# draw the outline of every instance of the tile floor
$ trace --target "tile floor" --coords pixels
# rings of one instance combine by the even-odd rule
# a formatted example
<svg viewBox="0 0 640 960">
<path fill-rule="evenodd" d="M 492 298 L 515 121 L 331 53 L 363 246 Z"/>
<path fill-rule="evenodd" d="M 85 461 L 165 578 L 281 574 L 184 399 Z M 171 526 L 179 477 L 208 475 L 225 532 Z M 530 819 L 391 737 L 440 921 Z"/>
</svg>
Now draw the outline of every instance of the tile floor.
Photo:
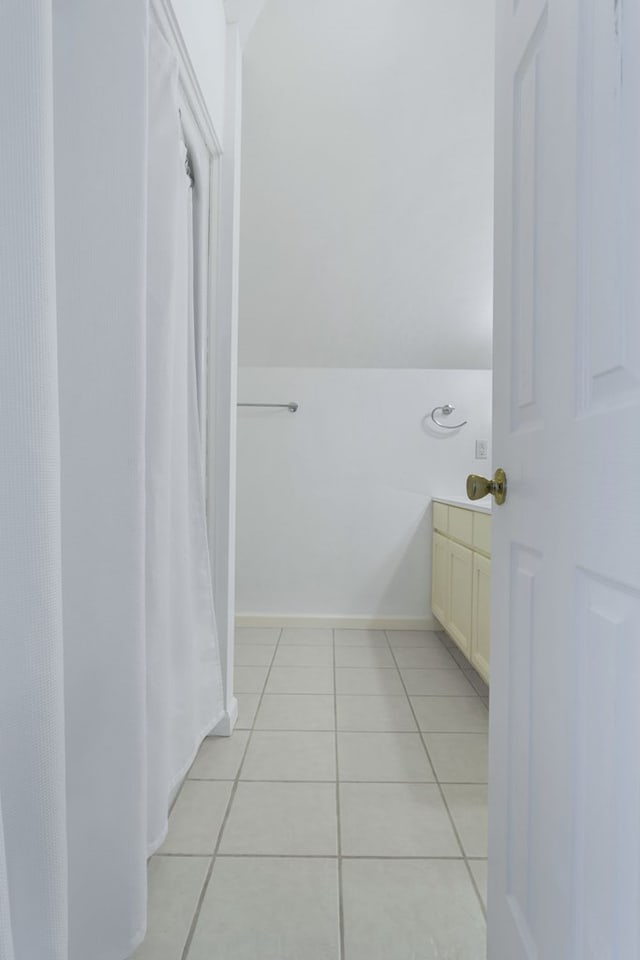
<svg viewBox="0 0 640 960">
<path fill-rule="evenodd" d="M 149 864 L 150 894 L 148 935 L 134 960 L 485 960 L 485 936 L 488 689 L 444 635 L 426 632 L 310 629 L 238 629 L 235 684 L 240 705 L 239 725 L 231 739 L 207 738 L 173 807 L 167 841 Z"/>
</svg>

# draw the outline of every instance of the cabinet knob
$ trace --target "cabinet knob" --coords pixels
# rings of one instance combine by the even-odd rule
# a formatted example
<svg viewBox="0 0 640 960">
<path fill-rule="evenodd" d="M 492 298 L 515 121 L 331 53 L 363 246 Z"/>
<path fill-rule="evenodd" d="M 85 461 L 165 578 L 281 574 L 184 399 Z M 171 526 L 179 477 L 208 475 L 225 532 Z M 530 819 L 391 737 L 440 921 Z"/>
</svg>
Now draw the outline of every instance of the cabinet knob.
<svg viewBox="0 0 640 960">
<path fill-rule="evenodd" d="M 493 479 L 488 479 L 478 475 L 472 474 L 467 477 L 466 485 L 467 495 L 470 500 L 478 500 L 490 494 L 493 496 L 497 505 L 501 505 L 505 502 L 507 493 L 507 478 L 505 472 L 502 468 L 498 468 L 495 473 Z"/>
</svg>

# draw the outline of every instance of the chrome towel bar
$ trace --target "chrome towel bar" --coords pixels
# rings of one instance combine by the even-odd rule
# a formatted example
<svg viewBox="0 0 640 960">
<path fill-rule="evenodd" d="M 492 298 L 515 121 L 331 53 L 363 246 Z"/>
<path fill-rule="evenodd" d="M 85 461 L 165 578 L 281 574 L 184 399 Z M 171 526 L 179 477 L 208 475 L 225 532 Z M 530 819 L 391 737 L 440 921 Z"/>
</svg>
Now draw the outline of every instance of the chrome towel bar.
<svg viewBox="0 0 640 960">
<path fill-rule="evenodd" d="M 436 413 L 441 411 L 443 416 L 450 416 L 453 411 L 454 411 L 455 407 L 447 403 L 448 404 L 434 407 L 430 415 L 433 422 L 439 427 L 452 430 L 461 428 L 469 422 L 465 420 L 457 424 L 447 424 L 442 422 L 436 418 Z"/>
<path fill-rule="evenodd" d="M 294 413 L 299 409 L 299 404 L 296 402 L 291 402 L 287 403 L 238 403 L 237 406 L 240 407 L 267 408 L 272 408 L 287 409 L 289 412 Z"/>
</svg>

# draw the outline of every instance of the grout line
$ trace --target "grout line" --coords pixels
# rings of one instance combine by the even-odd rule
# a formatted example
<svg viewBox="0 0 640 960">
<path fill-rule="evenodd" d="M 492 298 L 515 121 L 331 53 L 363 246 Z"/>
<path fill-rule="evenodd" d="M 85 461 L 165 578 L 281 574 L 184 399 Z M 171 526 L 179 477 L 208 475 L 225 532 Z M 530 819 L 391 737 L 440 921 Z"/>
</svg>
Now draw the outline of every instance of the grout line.
<svg viewBox="0 0 640 960">
<path fill-rule="evenodd" d="M 334 727 L 303 727 L 299 728 L 287 726 L 281 727 L 273 726 L 255 727 L 255 732 L 288 733 L 334 733 Z M 358 727 L 340 729 L 339 733 L 386 734 L 404 734 L 408 735 L 415 734 L 417 730 Z M 468 729 L 459 729 L 455 730 L 432 728 L 420 728 L 423 733 L 430 735 L 487 735 L 488 730 Z M 392 695 L 380 695 L 383 699 L 393 698 L 405 700 L 405 693 Z M 251 727 L 237 727 L 234 729 L 238 732 L 250 732 Z M 458 699 L 473 699 L 469 698 L 443 697 L 441 699 L 453 700 Z M 214 779 L 212 778 L 197 778 L 189 777 L 189 779 Z M 310 695 L 307 696 L 331 696 L 331 695 Z M 286 695 L 290 696 L 306 696 L 308 695 Z M 345 695 L 349 696 L 362 696 L 360 695 Z"/>
<path fill-rule="evenodd" d="M 340 808 L 340 784 L 338 740 L 337 694 L 336 635 L 335 628 L 332 632 L 333 648 L 333 682 L 334 718 L 334 731 L 336 774 L 336 805 L 337 827 L 338 861 L 337 865 L 338 869 L 339 955 L 340 960 L 345 960 L 344 900 L 343 893 L 342 848 L 341 813 Z"/>
<path fill-rule="evenodd" d="M 421 693 L 407 694 L 403 691 L 402 693 L 387 693 L 383 692 L 369 693 L 338 693 L 337 696 L 361 697 L 392 697 L 403 698 L 407 696 L 415 698 L 430 698 L 463 699 L 481 700 L 486 705 L 487 698 L 482 698 L 477 692 L 452 694 L 440 693 Z M 294 691 L 271 691 L 266 696 L 322 696 L 329 697 L 333 695 L 330 691 L 324 692 L 311 691 L 307 692 Z M 236 694 L 261 696 L 260 690 L 235 690 Z M 383 669 L 391 672 L 391 668 L 338 668 L 342 669 L 370 669 L 374 670 Z M 316 668 L 292 668 L 296 669 L 318 669 Z M 241 728 L 236 727 L 236 729 L 251 729 L 247 727 Z M 330 670 L 330 667 L 320 668 Z"/>
<path fill-rule="evenodd" d="M 465 862 L 469 876 L 479 902 L 481 910 L 486 922 L 487 918 L 487 910 L 482 896 L 481 895 L 477 882 L 470 865 L 470 861 L 477 861 L 482 859 L 487 860 L 487 858 L 475 858 L 465 857 Z"/>
<path fill-rule="evenodd" d="M 418 731 L 428 760 L 434 775 L 436 784 L 440 793 L 442 801 L 446 810 L 456 839 L 467 869 L 467 872 L 479 902 L 481 910 L 486 922 L 486 910 L 473 876 L 461 839 L 443 789 L 443 782 L 440 781 L 435 765 L 433 764 L 423 731 L 420 730 L 416 714 L 405 684 L 404 679 L 400 673 L 401 679 L 413 717 L 418 727 Z M 392 648 L 392 656 L 396 659 Z"/>
<path fill-rule="evenodd" d="M 302 730 L 260 731 L 258 732 L 333 733 L 335 746 L 336 778 L 337 855 L 281 854 L 219 854 L 220 846 L 240 782 L 326 783 L 331 781 L 241 781 L 242 772 L 253 736 L 256 731 L 256 722 L 265 697 L 269 679 L 284 632 L 283 627 L 279 633 L 261 690 L 248 692 L 258 695 L 258 703 L 250 726 L 242 731 L 248 733 L 247 740 L 233 784 L 213 854 L 161 854 L 168 857 L 210 857 L 211 861 L 198 899 L 190 928 L 180 959 L 187 960 L 198 923 L 202 907 L 213 872 L 215 862 L 218 857 L 226 859 L 301 859 L 336 860 L 338 869 L 338 887 L 340 959 L 345 960 L 343 881 L 342 865 L 344 860 L 374 860 L 395 861 L 401 859 L 421 861 L 464 861 L 483 913 L 486 918 L 486 911 L 468 861 L 487 859 L 480 857 L 467 857 L 442 788 L 449 781 L 440 781 L 433 764 L 424 737 L 425 731 L 420 730 L 410 696 L 396 658 L 396 651 L 391 645 L 386 631 L 382 631 L 388 648 L 391 652 L 395 666 L 385 668 L 399 672 L 404 694 L 349 694 L 345 696 L 357 697 L 384 696 L 406 697 L 417 729 L 413 731 L 356 730 L 339 732 L 368 733 L 401 733 L 419 735 L 434 776 L 434 781 L 348 781 L 356 783 L 434 783 L 438 788 L 461 852 L 460 856 L 439 857 L 355 856 L 343 856 L 342 843 L 340 805 L 340 778 L 339 773 L 336 671 L 336 631 L 332 629 L 332 639 L 334 730 Z M 269 694 L 281 696 L 327 696 L 332 694 L 288 692 L 283 694 Z M 451 667 L 417 668 L 408 667 L 403 669 L 451 670 Z M 386 669 L 383 667 L 346 667 L 340 669 Z M 437 696 L 453 699 L 445 694 L 416 694 L 416 696 Z M 186 776 L 174 801 L 174 806 L 187 779 Z M 291 665 L 295 668 L 304 669 L 306 665 Z M 448 733 L 451 731 L 432 731 L 436 733 Z M 454 668 L 465 671 L 456 663 Z M 473 783 L 474 787 L 486 784 Z M 479 692 L 474 689 L 476 696 L 480 697 Z M 466 694 L 467 699 L 474 694 Z M 199 780 L 209 778 L 192 778 Z M 208 782 L 225 782 L 220 780 Z M 262 664 L 255 667 L 266 666 Z"/>
<path fill-rule="evenodd" d="M 272 733 L 333 733 L 335 728 L 319 727 L 305 727 L 301 728 L 285 727 L 258 727 L 252 732 L 261 733 L 267 732 Z M 340 729 L 339 733 L 387 734 L 411 736 L 415 734 L 416 730 L 395 730 L 368 728 L 358 728 L 350 729 Z M 422 728 L 422 732 L 429 735 L 462 736 L 487 736 L 487 731 L 477 730 L 454 730 L 428 729 Z M 189 776 L 188 779 L 203 780 L 230 780 L 230 777 L 197 777 Z M 251 728 L 238 728 L 233 732 L 246 733 L 251 733 Z"/>
<path fill-rule="evenodd" d="M 260 709 L 277 650 L 283 633 L 281 628 L 276 644 L 274 648 L 270 665 L 269 665 L 257 708 L 237 772 L 218 834 L 210 865 L 200 894 L 181 956 L 181 960 L 188 960 L 188 956 L 199 919 L 203 903 L 207 892 L 222 839 L 230 814 L 240 780 L 241 774 L 254 731 L 256 718 Z"/>
<path fill-rule="evenodd" d="M 332 697 L 332 692 L 321 693 L 315 692 L 304 693 L 287 691 L 289 692 L 281 692 L 275 693 L 271 692 L 267 693 L 263 689 L 264 696 L 268 697 L 277 696 L 302 696 L 306 697 L 313 696 L 313 697 L 317 696 Z M 261 695 L 261 691 L 236 691 L 236 693 L 247 694 L 258 696 L 262 699 Z M 322 668 L 327 670 L 331 669 L 330 667 Z M 244 729 L 251 729 L 250 726 Z"/>
<path fill-rule="evenodd" d="M 404 854 L 400 856 L 396 855 L 390 855 L 374 854 L 370 855 L 360 854 L 338 856 L 334 854 L 314 854 L 306 853 L 302 854 L 288 853 L 284 854 L 270 853 L 251 853 L 230 853 L 218 854 L 216 859 L 245 859 L 322 860 L 341 861 L 374 860 L 396 861 L 401 860 L 424 861 L 441 861 L 460 862 L 466 859 L 472 862 L 484 862 L 488 858 L 445 855 L 431 856 L 419 855 L 413 856 Z M 212 854 L 172 853 L 157 855 L 163 858 L 196 859 L 210 859 Z"/>
<path fill-rule="evenodd" d="M 433 784 L 439 783 L 443 786 L 488 786 L 487 781 L 459 781 L 443 780 L 439 781 L 435 778 L 428 780 L 372 779 L 363 780 L 345 779 L 341 780 L 342 783 L 377 784 L 398 784 L 402 785 Z M 241 783 L 260 783 L 271 784 L 275 783 L 286 784 L 332 784 L 337 782 L 335 778 L 322 780 L 318 779 L 267 779 L 263 778 L 257 779 L 240 779 Z M 235 783 L 235 780 L 214 779 L 210 778 L 190 778 L 191 782 L 222 783 Z M 196 854 L 209 857 L 212 854 Z M 325 732 L 333 734 L 334 730 Z M 409 736 L 417 736 L 415 732 Z"/>
<path fill-rule="evenodd" d="M 254 732 L 263 733 L 333 733 L 335 728 L 315 727 L 298 728 L 286 727 L 259 727 Z M 401 730 L 359 727 L 340 729 L 339 733 L 364 734 L 415 735 L 416 730 Z M 421 732 L 430 735 L 482 735 L 487 736 L 487 731 L 471 730 L 457 730 L 427 729 L 422 728 Z M 225 778 L 191 777 L 187 779 L 205 780 L 217 779 L 221 780 Z M 246 733 L 251 732 L 251 728 L 235 728 L 238 733 Z"/>
</svg>

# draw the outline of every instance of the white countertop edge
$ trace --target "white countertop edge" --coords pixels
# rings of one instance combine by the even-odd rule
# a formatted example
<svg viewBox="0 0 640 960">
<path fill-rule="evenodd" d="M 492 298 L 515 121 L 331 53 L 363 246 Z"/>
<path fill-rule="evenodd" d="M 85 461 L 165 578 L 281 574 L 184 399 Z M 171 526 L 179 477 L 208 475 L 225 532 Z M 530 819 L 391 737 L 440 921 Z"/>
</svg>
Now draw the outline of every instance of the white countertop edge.
<svg viewBox="0 0 640 960">
<path fill-rule="evenodd" d="M 491 506 L 491 502 L 472 501 L 465 498 L 437 497 L 432 497 L 432 501 L 449 505 L 461 507 L 477 512 L 491 515 L 492 511 Z"/>
</svg>

